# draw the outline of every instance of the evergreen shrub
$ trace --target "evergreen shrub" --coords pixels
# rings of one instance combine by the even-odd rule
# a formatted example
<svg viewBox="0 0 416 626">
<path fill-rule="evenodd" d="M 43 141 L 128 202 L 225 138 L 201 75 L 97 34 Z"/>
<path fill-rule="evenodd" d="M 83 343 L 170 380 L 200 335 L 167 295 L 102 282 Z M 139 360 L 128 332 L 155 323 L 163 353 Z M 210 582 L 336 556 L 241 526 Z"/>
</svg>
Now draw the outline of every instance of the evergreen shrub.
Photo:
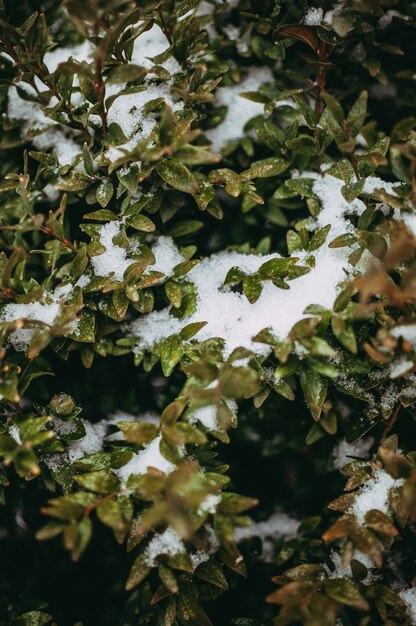
<svg viewBox="0 0 416 626">
<path fill-rule="evenodd" d="M 19 626 L 230 626 L 404 626 L 416 623 L 416 451 L 416 233 L 415 0 L 1 0 L 0 5 L 1 206 L 0 217 L 0 624 Z"/>
</svg>

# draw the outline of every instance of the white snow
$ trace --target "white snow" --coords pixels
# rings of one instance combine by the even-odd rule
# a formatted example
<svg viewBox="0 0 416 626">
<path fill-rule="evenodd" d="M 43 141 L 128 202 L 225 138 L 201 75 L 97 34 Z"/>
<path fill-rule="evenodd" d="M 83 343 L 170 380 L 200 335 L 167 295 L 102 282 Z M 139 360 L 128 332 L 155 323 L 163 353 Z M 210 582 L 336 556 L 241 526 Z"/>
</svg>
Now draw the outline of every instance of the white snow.
<svg viewBox="0 0 416 626">
<path fill-rule="evenodd" d="M 404 21 L 408 21 L 411 19 L 409 16 L 401 14 L 398 10 L 390 9 L 389 8 L 383 16 L 379 18 L 378 23 L 379 28 L 383 30 L 390 26 L 394 17 L 396 17 Z"/>
<path fill-rule="evenodd" d="M 334 468 L 341 469 L 347 464 L 353 461 L 354 459 L 348 457 L 353 457 L 368 458 L 370 449 L 374 440 L 371 436 L 366 438 L 363 438 L 353 443 L 347 443 L 346 439 L 339 440 L 334 448 L 332 457 Z"/>
<path fill-rule="evenodd" d="M 183 542 L 174 529 L 169 527 L 161 534 L 156 534 L 150 542 L 145 551 L 147 564 L 152 567 L 157 566 L 157 557 L 160 555 L 174 556 L 185 552 L 185 547 Z"/>
<path fill-rule="evenodd" d="M 267 67 L 258 68 L 253 66 L 248 69 L 248 75 L 240 83 L 230 86 L 223 87 L 219 86 L 216 91 L 215 96 L 215 103 L 220 106 L 227 106 L 227 112 L 225 118 L 217 127 L 207 130 L 205 134 L 212 143 L 212 151 L 218 155 L 230 140 L 236 140 L 242 137 L 244 128 L 247 122 L 254 117 L 264 112 L 264 104 L 258 102 L 254 102 L 239 95 L 246 92 L 256 92 L 265 83 L 274 81 L 272 71 Z"/>
<path fill-rule="evenodd" d="M 143 91 L 119 96 L 115 100 L 108 111 L 108 124 L 114 123 L 118 124 L 129 141 L 116 147 L 111 147 L 106 153 L 106 157 L 110 160 L 116 160 L 124 155 L 124 151 L 128 152 L 133 150 L 139 141 L 146 137 L 148 137 L 156 125 L 157 121 L 153 114 L 143 115 L 143 108 L 147 103 L 160 97 L 175 111 L 183 109 L 183 102 L 174 102 L 171 95 L 170 80 L 160 84 L 145 82 Z M 120 91 L 120 85 L 109 85 L 107 89 L 108 96 Z"/>
<path fill-rule="evenodd" d="M 132 334 L 140 339 L 137 350 L 151 347 L 167 337 L 178 332 L 187 324 L 195 322 L 208 322 L 195 337 L 201 341 L 218 336 L 225 340 L 227 356 L 235 347 L 244 346 L 261 355 L 269 350 L 262 344 L 252 342 L 252 338 L 262 329 L 269 328 L 277 337 L 285 338 L 295 323 L 305 317 L 304 310 L 309 304 L 317 304 L 331 309 L 341 281 L 347 278 L 349 267 L 348 258 L 351 248 L 329 248 L 328 243 L 338 235 L 354 230 L 350 222 L 346 219 L 345 214 L 361 214 L 365 209 L 364 203 L 357 198 L 349 204 L 341 194 L 342 181 L 327 174 L 323 176 L 309 172 L 305 176 L 315 178 L 313 190 L 321 200 L 322 209 L 315 221 L 315 227 L 332 226 L 326 241 L 314 254 L 315 265 L 310 272 L 290 282 L 290 290 L 281 290 L 268 281 L 263 282 L 263 290 L 257 301 L 251 304 L 244 295 L 223 286 L 228 271 L 235 266 L 250 274 L 255 272 L 266 261 L 281 257 L 276 252 L 265 256 L 227 251 L 222 251 L 204 259 L 186 275 L 186 279 L 194 283 L 198 291 L 196 310 L 191 316 L 181 321 L 171 316 L 169 308 L 153 312 L 134 321 L 129 327 Z M 372 176 L 366 183 L 365 192 L 370 193 L 377 188 L 390 189 L 390 184 Z M 301 252 L 295 255 L 303 261 L 308 254 Z M 212 423 L 206 408 L 206 418 Z"/>
<path fill-rule="evenodd" d="M 415 364 L 410 360 L 405 357 L 400 357 L 394 360 L 390 365 L 390 377 L 393 379 L 397 378 L 408 372 L 414 368 Z"/>
<path fill-rule="evenodd" d="M 416 324 L 408 324 L 404 325 L 400 325 L 394 328 L 389 333 L 398 338 L 401 337 L 410 344 L 414 347 L 416 347 Z"/>
<path fill-rule="evenodd" d="M 332 562 L 334 566 L 334 570 L 331 571 L 329 567 L 324 566 L 329 578 L 352 578 L 352 574 L 350 562 L 346 563 L 343 558 L 342 555 L 335 551 L 332 551 L 330 555 Z M 354 550 L 351 560 L 359 561 L 365 567 L 369 570 L 374 569 L 374 563 L 368 555 L 358 550 Z M 370 584 L 379 578 L 379 575 L 369 571 L 366 577 L 361 582 L 365 584 Z"/>
<path fill-rule="evenodd" d="M 133 322 L 129 328 L 132 334 L 139 338 L 138 351 L 150 347 L 171 335 L 177 333 L 187 324 L 195 322 L 207 322 L 195 337 L 201 341 L 218 336 L 225 340 L 225 351 L 228 356 L 237 346 L 244 346 L 260 354 L 266 353 L 268 348 L 251 340 L 262 329 L 269 328 L 277 337 L 285 338 L 295 323 L 305 317 L 304 310 L 309 304 L 317 304 L 325 308 L 332 308 L 340 283 L 348 278 L 348 272 L 352 269 L 347 261 L 352 248 L 329 248 L 328 243 L 336 237 L 346 232 L 354 233 L 354 227 L 345 215 L 360 215 L 365 209 L 365 203 L 358 199 L 348 202 L 340 192 L 344 182 L 328 174 L 321 176 L 315 172 L 304 172 L 303 177 L 314 178 L 313 191 L 321 200 L 322 209 L 316 219 L 310 222 L 311 229 L 330 225 L 331 229 L 324 244 L 314 252 L 315 264 L 308 273 L 290 282 L 290 290 L 281 290 L 268 281 L 263 282 L 263 290 L 257 301 L 251 304 L 243 294 L 234 292 L 222 285 L 229 270 L 236 266 L 248 274 L 254 273 L 266 261 L 281 257 L 276 252 L 265 256 L 227 251 L 222 251 L 204 259 L 186 275 L 186 279 L 194 283 L 198 292 L 195 312 L 183 321 L 170 316 L 170 308 L 153 312 Z M 363 191 L 369 195 L 376 189 L 383 189 L 394 194 L 394 185 L 375 177 L 368 177 Z M 212 409 L 203 407 L 201 415 L 212 427 Z M 305 262 L 307 254 L 299 251 L 296 255 L 300 262 Z M 299 173 L 294 172 L 292 177 L 300 177 Z"/>
<path fill-rule="evenodd" d="M 193 567 L 194 571 L 200 564 L 209 560 L 209 556 L 206 552 L 202 551 L 198 551 L 195 553 L 190 555 L 190 559 Z"/>
<path fill-rule="evenodd" d="M 134 454 L 130 461 L 119 469 L 115 470 L 115 474 L 124 482 L 133 474 L 140 475 L 145 474 L 150 466 L 167 474 L 171 473 L 174 470 L 176 466 L 164 457 L 160 450 L 161 434 L 154 439 L 139 452 Z"/>
<path fill-rule="evenodd" d="M 53 73 L 57 69 L 59 64 L 68 61 L 70 57 L 79 62 L 85 61 L 90 62 L 92 59 L 94 47 L 89 40 L 85 40 L 81 43 L 70 47 L 61 47 L 59 46 L 45 54 L 43 61 L 47 66 L 50 73 Z"/>
<path fill-rule="evenodd" d="M 33 302 L 17 304 L 9 304 L 5 305 L 0 314 L 0 322 L 15 322 L 21 320 L 26 320 L 32 322 L 39 322 L 48 326 L 52 326 L 59 315 L 62 307 L 72 290 L 72 285 L 68 284 L 57 288 L 54 291 L 45 293 L 42 300 Z M 18 328 L 11 333 L 8 339 L 10 344 L 18 351 L 26 351 L 29 347 L 31 341 L 35 331 L 35 328 Z M 78 323 L 75 321 L 69 325 L 70 332 L 75 332 Z"/>
<path fill-rule="evenodd" d="M 129 253 L 134 250 L 136 253 L 138 249 L 136 242 L 132 241 L 129 249 L 119 246 L 112 240 L 120 234 L 122 223 L 117 220 L 112 220 L 101 226 L 99 230 L 99 239 L 106 250 L 97 256 L 92 257 L 91 261 L 95 275 L 110 277 L 117 281 L 122 281 L 125 270 L 136 260 Z M 155 263 L 149 266 L 148 271 L 157 271 L 162 272 L 167 276 L 171 275 L 175 266 L 183 261 L 184 257 L 178 250 L 171 237 L 161 236 L 156 241 L 152 247 L 152 251 L 155 257 Z"/>
<path fill-rule="evenodd" d="M 165 35 L 161 29 L 157 24 L 153 24 L 152 28 L 144 32 L 135 40 L 133 50 L 131 62 L 138 64 L 148 69 L 154 66 L 154 63 L 148 59 L 157 56 L 165 52 L 170 45 Z M 180 72 L 181 68 L 179 64 L 172 55 L 167 60 L 160 64 L 170 73 L 173 74 Z"/>
<path fill-rule="evenodd" d="M 209 430 L 216 430 L 218 426 L 217 419 L 217 409 L 215 404 L 205 406 L 201 407 L 190 413 L 188 417 L 190 423 L 195 423 L 199 421 L 203 426 Z M 238 407 L 236 402 L 232 400 L 228 399 L 226 403 L 228 407 L 232 412 L 235 416 L 237 413 Z M 217 380 L 213 382 L 217 385 Z M 210 384 L 208 388 L 214 385 Z"/>
<path fill-rule="evenodd" d="M 128 258 L 127 249 L 118 245 L 113 242 L 113 238 L 120 234 L 121 226 L 120 221 L 114 220 L 108 222 L 100 227 L 99 235 L 100 241 L 105 248 L 104 252 L 96 256 L 92 257 L 91 262 L 96 276 L 105 276 L 118 281 L 123 281 L 123 275 L 128 266 L 133 263 L 133 259 Z"/>
<path fill-rule="evenodd" d="M 200 515 L 206 513 L 215 514 L 217 507 L 221 500 L 221 495 L 212 494 L 207 496 L 200 505 L 197 512 Z"/>
<path fill-rule="evenodd" d="M 414 236 L 416 236 L 416 214 L 412 213 L 409 213 L 401 212 L 399 217 L 399 219 L 402 219 L 404 223 L 405 223 L 407 227 Z"/>
<path fill-rule="evenodd" d="M 18 427 L 16 425 L 12 424 L 9 429 L 9 433 L 11 437 L 15 440 L 15 442 L 19 445 L 22 443 Z"/>
<path fill-rule="evenodd" d="M 155 257 L 155 264 L 151 266 L 150 270 L 161 272 L 167 276 L 171 275 L 175 266 L 184 261 L 184 257 L 179 251 L 172 238 L 167 236 L 160 236 L 152 247 L 152 251 Z"/>
<path fill-rule="evenodd" d="M 85 436 L 76 440 L 71 440 L 67 442 L 68 447 L 67 450 L 69 459 L 73 462 L 78 460 L 87 455 L 93 454 L 102 451 L 103 442 L 107 431 L 107 424 L 104 420 L 97 423 L 91 423 L 86 420 L 81 420 L 85 429 Z"/>
<path fill-rule="evenodd" d="M 304 20 L 303 19 L 304 23 L 305 24 L 309 26 L 315 26 L 320 25 L 321 22 L 323 18 L 323 12 L 322 8 L 310 7 L 305 15 Z"/>
<path fill-rule="evenodd" d="M 239 527 L 235 529 L 234 537 L 237 543 L 244 540 L 254 537 L 260 537 L 263 547 L 262 559 L 266 562 L 273 562 L 274 552 L 274 544 L 275 540 L 281 537 L 288 539 L 296 537 L 298 529 L 300 525 L 299 521 L 283 512 L 275 512 L 266 520 L 259 522 L 255 522 L 247 527 Z"/>
<path fill-rule="evenodd" d="M 406 604 L 408 609 L 411 622 L 414 626 L 416 623 L 416 587 L 411 587 L 402 591 L 398 594 Z"/>
<path fill-rule="evenodd" d="M 143 109 L 148 102 L 161 98 L 175 111 L 183 109 L 183 103 L 179 101 L 174 101 L 171 91 L 172 80 L 165 81 L 158 84 L 147 77 L 143 83 L 143 90 L 136 93 L 131 93 L 117 97 L 110 107 L 107 116 L 108 124 L 117 123 L 127 138 L 127 143 L 109 148 L 105 155 L 110 161 L 116 160 L 135 148 L 138 142 L 149 136 L 156 125 L 157 121 L 153 114 L 143 115 Z M 161 29 L 155 23 L 151 29 L 141 34 L 135 41 L 131 61 L 148 69 L 152 68 L 155 64 L 146 57 L 153 57 L 165 52 L 169 46 L 169 42 Z M 181 67 L 172 55 L 161 65 L 171 74 L 175 74 L 181 71 Z M 120 92 L 124 86 L 107 84 L 106 89 L 107 98 Z"/>
<path fill-rule="evenodd" d="M 403 484 L 403 479 L 395 479 L 382 469 L 376 469 L 372 477 L 360 490 L 350 510 L 351 513 L 355 514 L 358 520 L 363 524 L 366 514 L 371 510 L 376 509 L 388 515 L 390 514 L 390 509 L 388 500 L 389 492 L 392 487 L 397 487 Z"/>
</svg>

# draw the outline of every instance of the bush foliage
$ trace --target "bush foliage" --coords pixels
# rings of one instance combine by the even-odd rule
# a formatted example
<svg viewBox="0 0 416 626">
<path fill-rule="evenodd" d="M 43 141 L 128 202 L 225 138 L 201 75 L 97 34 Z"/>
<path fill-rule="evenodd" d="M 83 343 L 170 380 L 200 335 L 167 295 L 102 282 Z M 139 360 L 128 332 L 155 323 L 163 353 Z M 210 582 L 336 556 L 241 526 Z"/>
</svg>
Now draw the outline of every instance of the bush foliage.
<svg viewBox="0 0 416 626">
<path fill-rule="evenodd" d="M 403 626 L 416 623 L 415 548 L 416 504 L 415 431 L 416 407 L 416 132 L 414 75 L 416 3 L 412 0 L 209 0 L 1 0 L 0 5 L 1 126 L 0 301 L 1 372 L 0 377 L 0 625 L 239 626 Z"/>
</svg>

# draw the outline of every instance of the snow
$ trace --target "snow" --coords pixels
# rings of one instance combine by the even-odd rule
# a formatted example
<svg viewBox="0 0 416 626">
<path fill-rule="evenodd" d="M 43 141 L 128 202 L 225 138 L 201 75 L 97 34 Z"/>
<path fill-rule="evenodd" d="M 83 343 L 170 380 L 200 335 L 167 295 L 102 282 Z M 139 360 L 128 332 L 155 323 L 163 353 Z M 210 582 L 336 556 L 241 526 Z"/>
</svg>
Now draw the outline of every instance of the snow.
<svg viewBox="0 0 416 626">
<path fill-rule="evenodd" d="M 184 257 L 179 251 L 172 238 L 167 236 L 160 236 L 152 247 L 152 251 L 155 257 L 155 264 L 151 266 L 151 270 L 161 272 L 167 276 L 171 275 L 175 266 L 184 261 Z"/>
<path fill-rule="evenodd" d="M 157 564 L 157 557 L 160 555 L 174 556 L 185 552 L 185 546 L 179 535 L 172 528 L 168 528 L 161 534 L 156 534 L 150 542 L 145 551 L 147 564 L 151 567 L 155 567 Z"/>
<path fill-rule="evenodd" d="M 390 377 L 393 379 L 397 378 L 408 372 L 415 367 L 415 364 L 410 360 L 404 357 L 400 357 L 392 362 L 390 365 Z"/>
<path fill-rule="evenodd" d="M 350 562 L 346 563 L 343 558 L 342 555 L 335 551 L 331 551 L 330 557 L 335 569 L 331 570 L 328 566 L 324 566 L 329 578 L 352 578 L 352 574 Z M 358 550 L 354 550 L 351 559 L 358 561 L 369 570 L 374 569 L 374 563 L 368 555 Z M 368 571 L 366 578 L 360 582 L 366 584 L 370 584 L 379 578 L 379 575 Z"/>
<path fill-rule="evenodd" d="M 9 90 L 8 95 L 8 108 L 7 115 L 10 120 L 21 120 L 23 123 L 20 129 L 21 136 L 25 138 L 30 138 L 33 145 L 38 151 L 46 151 L 52 149 L 58 161 L 60 166 L 71 164 L 73 160 L 81 151 L 80 146 L 70 137 L 65 134 L 54 120 L 45 116 L 37 103 L 25 100 L 20 97 L 16 89 L 13 85 Z M 28 84 L 21 87 L 30 94 L 34 96 L 37 94 Z M 55 98 L 50 98 L 49 107 L 58 104 Z"/>
<path fill-rule="evenodd" d="M 202 563 L 203 563 L 209 560 L 209 556 L 206 552 L 202 551 L 199 551 L 194 554 L 190 554 L 190 559 L 194 570 Z"/>
<path fill-rule="evenodd" d="M 263 547 L 262 558 L 265 562 L 273 562 L 274 552 L 274 541 L 281 537 L 288 539 L 296 537 L 298 529 L 300 525 L 299 521 L 283 512 L 275 512 L 266 520 L 252 523 L 249 527 L 240 527 L 235 529 L 235 539 L 237 543 L 241 541 L 249 539 L 253 537 L 257 537 L 261 539 Z"/>
<path fill-rule="evenodd" d="M 144 32 L 135 40 L 132 55 L 131 62 L 138 64 L 148 69 L 152 68 L 155 64 L 148 59 L 155 57 L 166 51 L 169 47 L 169 43 L 166 36 L 157 24 L 153 24 L 152 28 Z M 171 75 L 181 71 L 181 67 L 174 57 L 171 56 L 161 64 Z"/>
<path fill-rule="evenodd" d="M 401 212 L 400 217 L 413 235 L 416 236 L 416 214 L 411 213 L 407 213 Z"/>
<path fill-rule="evenodd" d="M 228 142 L 239 139 L 243 136 L 243 131 L 247 122 L 255 116 L 260 115 L 264 112 L 264 104 L 249 100 L 239 95 L 246 92 L 256 92 L 265 83 L 274 81 L 272 71 L 267 67 L 258 68 L 253 66 L 248 69 L 248 73 L 247 77 L 237 84 L 232 86 L 220 87 L 216 90 L 215 97 L 215 103 L 220 106 L 227 106 L 227 112 L 225 118 L 217 127 L 207 130 L 205 134 L 212 143 L 212 151 L 219 155 Z"/>
<path fill-rule="evenodd" d="M 409 343 L 414 347 L 416 347 L 416 324 L 407 324 L 405 325 L 401 325 L 397 326 L 390 331 L 390 334 L 398 338 L 400 337 Z"/>
<path fill-rule="evenodd" d="M 113 242 L 113 238 L 120 234 L 121 226 L 120 222 L 113 220 L 100 227 L 99 234 L 100 241 L 105 248 L 104 252 L 96 256 L 92 257 L 91 261 L 95 275 L 100 276 L 110 277 L 117 281 L 122 281 L 124 273 L 128 266 L 133 263 L 133 259 L 128 258 L 126 249 L 119 246 Z"/>
<path fill-rule="evenodd" d="M 244 295 L 232 292 L 229 288 L 224 288 L 223 284 L 229 270 L 236 266 L 250 274 L 256 272 L 263 263 L 274 258 L 279 258 L 278 253 L 265 256 L 255 255 L 246 255 L 235 252 L 221 252 L 205 259 L 187 274 L 187 279 L 193 281 L 198 290 L 197 307 L 195 313 L 184 321 L 170 317 L 168 309 L 158 312 L 154 312 L 135 321 L 130 327 L 134 335 L 140 338 L 139 348 L 146 348 L 170 335 L 178 332 L 185 324 L 204 321 L 208 324 L 198 332 L 197 338 L 202 341 L 214 337 L 222 337 L 226 343 L 226 352 L 230 354 L 235 347 L 244 346 L 259 353 L 265 350 L 263 345 L 252 342 L 252 338 L 261 330 L 268 327 L 279 337 L 286 337 L 295 322 L 302 318 L 305 307 L 312 303 L 317 303 L 328 308 L 332 306 L 336 293 L 336 286 L 343 276 L 342 269 L 344 262 L 341 254 L 326 248 L 322 253 L 316 255 L 317 259 L 316 267 L 309 274 L 292 281 L 290 291 L 280 290 L 269 281 L 264 283 L 262 293 L 255 303 L 251 304 Z M 331 263 L 332 258 L 337 259 L 337 263 Z M 322 290 L 317 290 L 321 284 Z"/>
<path fill-rule="evenodd" d="M 410 21 L 411 18 L 409 16 L 401 14 L 398 10 L 390 9 L 389 8 L 383 16 L 379 18 L 378 23 L 379 28 L 383 30 L 390 26 L 392 22 L 394 17 L 396 17 L 404 21 Z"/>
<path fill-rule="evenodd" d="M 339 440 L 333 451 L 333 455 L 332 457 L 334 468 L 340 470 L 347 464 L 353 461 L 354 459 L 350 457 L 368 458 L 371 447 L 374 441 L 373 437 L 366 437 L 368 438 L 363 438 L 353 443 L 347 443 L 346 439 Z"/>
<path fill-rule="evenodd" d="M 215 514 L 217 507 L 221 500 L 221 495 L 212 494 L 207 496 L 204 500 L 200 505 L 198 509 L 197 514 L 202 515 L 206 513 Z"/>
<path fill-rule="evenodd" d="M 119 469 L 115 470 L 115 474 L 124 482 L 128 479 L 130 475 L 141 475 L 146 473 L 150 467 L 154 468 L 168 474 L 172 472 L 176 467 L 176 466 L 164 457 L 160 451 L 161 434 L 154 439 L 139 452 L 134 454 L 130 461 Z"/>
<path fill-rule="evenodd" d="M 123 156 L 125 151 L 128 152 L 133 150 L 139 141 L 149 136 L 156 125 L 157 121 L 155 116 L 151 113 L 146 116 L 143 113 L 143 109 L 147 103 L 158 98 L 163 98 L 166 103 L 171 107 L 173 112 L 183 109 L 183 103 L 179 102 L 173 102 L 170 87 L 170 81 L 159 84 L 146 82 L 143 91 L 119 96 L 115 100 L 108 111 L 107 119 L 109 124 L 114 123 L 118 124 L 127 138 L 128 142 L 117 147 L 111 147 L 106 153 L 106 157 L 110 160 L 114 160 Z M 107 89 L 107 96 L 110 96 L 120 91 L 120 85 L 109 85 Z"/>
<path fill-rule="evenodd" d="M 147 116 L 143 115 L 143 109 L 147 103 L 158 98 L 163 98 L 167 105 L 171 107 L 173 112 L 183 110 L 183 103 L 174 101 L 171 94 L 172 80 L 159 83 L 153 82 L 149 79 L 145 79 L 142 91 L 119 96 L 114 101 L 108 111 L 108 124 L 114 123 L 118 124 L 127 138 L 127 143 L 108 149 L 105 155 L 111 162 L 123 157 L 124 153 L 134 150 L 138 142 L 150 135 L 157 123 L 156 117 L 151 113 Z M 169 46 L 169 42 L 161 29 L 155 23 L 151 29 L 142 33 L 135 41 L 131 61 L 150 70 L 155 65 L 146 57 L 154 57 L 166 51 Z M 179 63 L 171 56 L 161 64 L 170 74 L 175 74 L 181 71 Z M 123 86 L 106 84 L 106 96 L 110 97 L 119 93 Z"/>
<path fill-rule="evenodd" d="M 400 598 L 404 601 L 407 606 L 412 625 L 416 625 L 416 587 L 410 587 L 409 589 L 403 590 L 399 593 Z"/>
<path fill-rule="evenodd" d="M 355 514 L 359 522 L 363 523 L 366 515 L 369 511 L 376 509 L 388 515 L 390 514 L 390 509 L 388 500 L 389 492 L 392 487 L 397 487 L 403 484 L 403 479 L 395 479 L 382 469 L 376 469 L 372 477 L 360 490 L 350 510 L 351 513 Z"/>
<path fill-rule="evenodd" d="M 190 423 L 195 423 L 198 421 L 209 430 L 216 430 L 218 426 L 217 419 L 217 409 L 215 404 L 205 406 L 201 407 L 192 412 L 188 417 Z M 235 401 L 231 400 L 226 400 L 227 405 L 234 415 L 236 415 L 238 407 Z M 218 381 L 214 381 L 216 385 Z"/>
<path fill-rule="evenodd" d="M 10 435 L 15 441 L 18 445 L 22 445 L 20 444 L 22 443 L 18 427 L 16 425 L 12 424 L 9 429 L 9 433 Z"/>
<path fill-rule="evenodd" d="M 304 24 L 305 24 L 309 26 L 319 26 L 323 18 L 323 12 L 322 8 L 310 7 L 305 15 L 304 20 Z"/>
<path fill-rule="evenodd" d="M 113 239 L 119 235 L 123 224 L 117 220 L 113 220 L 99 227 L 99 239 L 101 243 L 105 248 L 105 251 L 96 256 L 92 257 L 91 262 L 96 276 L 101 276 L 110 277 L 117 281 L 123 281 L 124 271 L 136 260 L 129 255 L 129 249 L 124 248 L 114 243 Z M 152 251 L 155 257 L 155 264 L 149 266 L 149 270 L 161 272 L 167 276 L 171 275 L 175 266 L 183 261 L 184 257 L 178 250 L 171 237 L 161 236 L 156 241 L 152 247 Z M 137 244 L 135 247 L 134 242 L 129 248 L 137 252 Z"/>
<path fill-rule="evenodd" d="M 89 40 L 84 40 L 82 43 L 74 45 L 71 47 L 58 47 L 46 53 L 43 60 L 47 66 L 50 73 L 55 72 L 59 64 L 67 61 L 71 57 L 76 61 L 80 62 L 85 61 L 90 62 L 92 59 L 94 47 Z"/>
<path fill-rule="evenodd" d="M 316 228 L 332 225 L 327 240 L 318 250 L 314 251 L 315 265 L 309 273 L 290 281 L 290 290 L 276 288 L 271 281 L 264 281 L 262 293 L 255 303 L 250 303 L 245 295 L 234 292 L 228 287 L 223 287 L 228 270 L 236 266 L 248 274 L 255 273 L 264 262 L 281 257 L 276 253 L 266 255 L 244 254 L 232 251 L 222 251 L 204 259 L 186 275 L 186 280 L 193 282 L 197 290 L 196 310 L 187 318 L 180 320 L 170 315 L 170 308 L 155 311 L 136 320 L 127 327 L 127 331 L 139 339 L 136 352 L 149 348 L 171 335 L 177 333 L 187 324 L 197 322 L 207 322 L 195 337 L 201 341 L 220 336 L 225 342 L 225 354 L 229 355 L 236 347 L 243 346 L 259 354 L 266 354 L 269 348 L 251 339 L 262 330 L 268 327 L 278 338 L 285 339 L 294 324 L 305 317 L 304 309 L 314 303 L 330 310 L 338 292 L 338 284 L 347 279 L 350 269 L 348 258 L 352 248 L 329 248 L 328 243 L 337 236 L 346 232 L 354 232 L 354 228 L 345 215 L 360 215 L 365 209 L 365 205 L 359 198 L 350 203 L 341 194 L 342 181 L 328 174 L 322 175 L 308 171 L 305 176 L 316 179 L 312 189 L 321 200 L 322 208 L 315 221 L 310 224 Z M 379 187 L 394 193 L 393 185 L 371 176 L 365 184 L 365 193 L 371 193 Z M 295 254 L 300 262 L 307 262 L 308 253 L 300 252 Z M 201 415 L 212 425 L 208 407 Z"/>
<path fill-rule="evenodd" d="M 40 322 L 48 326 L 53 326 L 56 319 L 60 314 L 62 305 L 69 296 L 72 290 L 72 285 L 68 284 L 57 288 L 54 291 L 45 293 L 42 301 L 16 304 L 9 304 L 5 305 L 0 314 L 0 322 L 17 322 L 21 320 L 26 320 L 32 322 Z M 29 347 L 31 341 L 35 332 L 35 328 L 18 328 L 11 333 L 8 339 L 9 343 L 18 351 L 26 351 Z M 69 325 L 71 332 L 75 331 L 78 323 L 75 321 Z"/>
<path fill-rule="evenodd" d="M 81 420 L 85 429 L 85 436 L 76 440 L 67 441 L 68 448 L 67 448 L 69 460 L 73 462 L 82 458 L 87 455 L 93 454 L 102 451 L 103 443 L 107 430 L 107 424 L 104 420 L 94 424 L 91 423 L 86 420 Z"/>
<path fill-rule="evenodd" d="M 77 427 L 76 423 L 72 420 L 68 420 L 66 421 L 55 416 L 52 421 L 53 429 L 58 435 L 68 435 L 77 432 Z"/>
</svg>

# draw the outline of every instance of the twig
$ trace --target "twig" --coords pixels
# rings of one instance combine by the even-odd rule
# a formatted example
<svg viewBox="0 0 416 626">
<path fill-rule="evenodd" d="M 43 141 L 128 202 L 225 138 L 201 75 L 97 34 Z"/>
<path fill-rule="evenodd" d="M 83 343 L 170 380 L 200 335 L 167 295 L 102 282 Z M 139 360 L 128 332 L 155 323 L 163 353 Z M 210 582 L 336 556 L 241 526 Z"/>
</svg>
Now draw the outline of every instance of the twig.
<svg viewBox="0 0 416 626">
<path fill-rule="evenodd" d="M 402 405 L 401 403 L 398 403 L 393 413 L 389 419 L 387 424 L 382 433 L 381 440 L 384 440 L 388 435 L 394 426 L 398 418 Z"/>
</svg>

